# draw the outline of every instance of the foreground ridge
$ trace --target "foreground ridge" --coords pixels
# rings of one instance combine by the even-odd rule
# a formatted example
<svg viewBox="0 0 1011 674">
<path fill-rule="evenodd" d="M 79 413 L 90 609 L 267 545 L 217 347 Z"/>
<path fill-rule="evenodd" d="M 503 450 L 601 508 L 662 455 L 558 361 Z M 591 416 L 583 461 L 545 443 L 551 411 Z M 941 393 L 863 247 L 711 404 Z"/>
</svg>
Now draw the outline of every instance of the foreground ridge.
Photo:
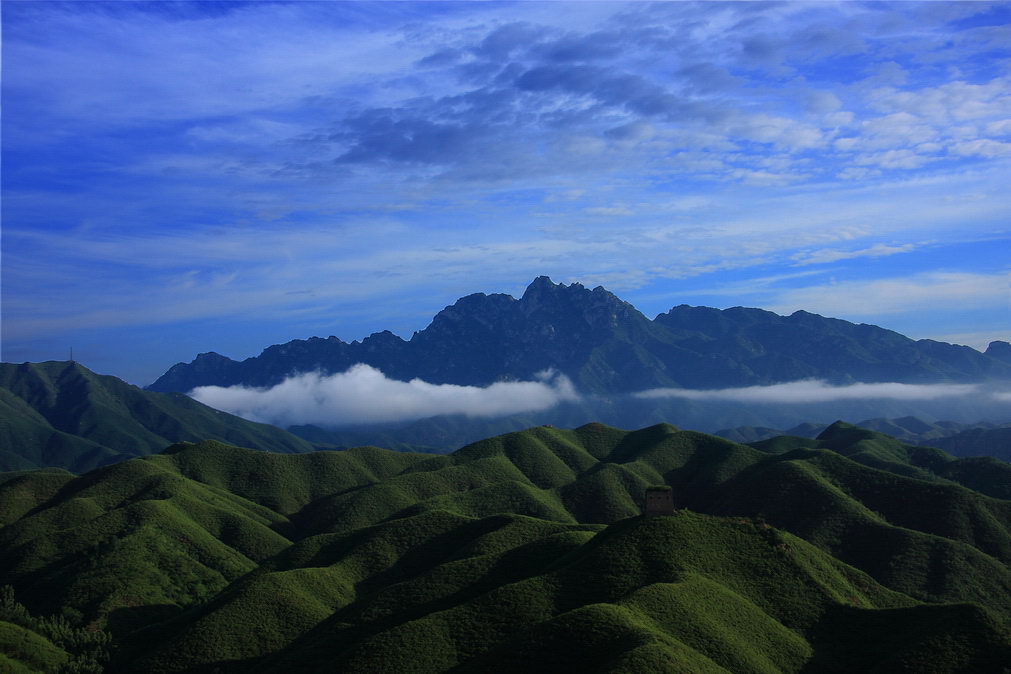
<svg viewBox="0 0 1011 674">
<path fill-rule="evenodd" d="M 109 671 L 315 671 L 324 667 L 350 671 L 513 671 L 577 666 L 596 671 L 666 671 L 679 666 L 695 671 L 1000 671 L 1011 658 L 1011 538 L 1011 502 L 987 494 L 1007 494 L 1009 465 L 995 460 L 985 466 L 839 422 L 814 439 L 781 437 L 748 446 L 663 424 L 629 432 L 594 423 L 573 430 L 539 427 L 483 440 L 446 456 L 400 453 L 371 447 L 288 455 L 251 451 L 212 441 L 176 444 L 164 452 L 108 466 L 79 477 L 63 472 L 33 471 L 0 476 L 0 574 L 12 583 L 15 599 L 36 615 L 62 613 L 76 625 L 108 630 L 117 646 Z M 670 486 L 677 508 L 672 516 L 641 517 L 647 488 Z"/>
<path fill-rule="evenodd" d="M 73 361 L 50 361 L 41 363 L 0 364 L 0 471 L 25 470 L 52 466 L 79 473 L 133 457 L 159 452 L 173 442 L 214 439 L 251 448 L 281 452 L 307 452 L 317 448 L 314 444 L 267 424 L 255 423 L 209 407 L 181 394 L 169 394 L 146 391 L 112 376 L 97 374 Z"/>
</svg>

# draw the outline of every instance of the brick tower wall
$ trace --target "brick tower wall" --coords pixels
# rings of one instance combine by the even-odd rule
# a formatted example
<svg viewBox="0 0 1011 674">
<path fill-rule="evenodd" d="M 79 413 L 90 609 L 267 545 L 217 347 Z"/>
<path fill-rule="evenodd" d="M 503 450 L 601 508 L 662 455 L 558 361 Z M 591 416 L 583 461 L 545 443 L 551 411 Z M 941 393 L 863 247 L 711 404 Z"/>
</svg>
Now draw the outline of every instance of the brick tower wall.
<svg viewBox="0 0 1011 674">
<path fill-rule="evenodd" d="M 645 516 L 674 515 L 673 489 L 647 489 L 645 497 Z"/>
</svg>

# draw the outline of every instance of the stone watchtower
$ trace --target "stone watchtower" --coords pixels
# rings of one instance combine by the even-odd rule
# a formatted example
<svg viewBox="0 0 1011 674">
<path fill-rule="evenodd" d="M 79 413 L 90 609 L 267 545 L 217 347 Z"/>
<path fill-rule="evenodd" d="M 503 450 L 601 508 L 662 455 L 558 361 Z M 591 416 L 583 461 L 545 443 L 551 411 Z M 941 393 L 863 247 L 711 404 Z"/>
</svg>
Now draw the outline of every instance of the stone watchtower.
<svg viewBox="0 0 1011 674">
<path fill-rule="evenodd" d="M 674 511 L 673 488 L 665 485 L 663 486 L 652 486 L 647 488 L 645 495 L 644 513 L 646 517 L 662 515 L 673 515 Z"/>
</svg>

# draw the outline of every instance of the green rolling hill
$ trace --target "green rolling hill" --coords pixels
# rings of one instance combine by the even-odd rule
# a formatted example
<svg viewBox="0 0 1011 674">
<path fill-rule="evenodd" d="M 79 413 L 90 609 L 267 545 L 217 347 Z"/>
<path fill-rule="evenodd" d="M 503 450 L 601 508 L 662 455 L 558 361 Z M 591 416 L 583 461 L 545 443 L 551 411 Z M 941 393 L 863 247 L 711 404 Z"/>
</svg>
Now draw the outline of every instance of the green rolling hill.
<svg viewBox="0 0 1011 674">
<path fill-rule="evenodd" d="M 1003 672 L 1011 661 L 1011 507 L 1004 463 L 978 464 L 840 422 L 813 439 L 787 436 L 745 445 L 663 424 L 629 432 L 594 423 L 572 430 L 538 427 L 480 441 L 449 455 L 399 453 L 370 447 L 298 454 L 258 452 L 213 441 L 186 443 L 77 476 L 53 469 L 0 474 L 0 577 L 12 587 L 0 625 L 0 653 L 26 671 L 58 671 L 59 662 L 97 662 L 109 672 L 442 672 L 587 671 L 610 672 Z M 659 483 L 672 486 L 679 510 L 673 516 L 646 518 L 639 515 L 644 490 Z M 65 620 L 65 626 L 113 641 L 111 655 L 91 642 L 55 641 L 30 620 Z"/>
<path fill-rule="evenodd" d="M 307 452 L 318 448 L 311 443 L 270 425 L 256 423 L 210 408 L 184 395 L 149 392 L 126 383 L 115 377 L 96 374 L 74 362 L 51 361 L 42 363 L 0 363 L 0 470 L 8 471 L 47 467 L 60 467 L 76 472 L 82 472 L 128 458 L 159 452 L 174 442 L 214 439 L 246 447 L 282 452 Z"/>
<path fill-rule="evenodd" d="M 0 671 L 16 674 L 39 672 L 65 672 L 69 674 L 80 673 L 101 672 L 110 656 L 111 637 L 107 632 L 72 626 L 63 616 L 40 618 L 31 614 L 23 605 L 16 601 L 10 586 L 0 587 Z"/>
<path fill-rule="evenodd" d="M 970 429 L 938 440 L 932 443 L 948 452 L 960 456 L 990 456 L 1006 461 L 1011 460 L 1011 425 L 1002 427 Z"/>
<path fill-rule="evenodd" d="M 854 424 L 862 428 L 888 435 L 905 443 L 935 447 L 960 457 L 991 456 L 1006 461 L 1011 458 L 1011 425 L 988 422 L 964 423 L 949 421 L 928 422 L 913 416 L 899 418 L 881 418 L 865 419 Z M 745 426 L 716 430 L 714 434 L 736 442 L 751 443 L 783 435 L 794 435 L 814 439 L 828 424 L 804 423 L 787 430 L 764 427 Z"/>
</svg>

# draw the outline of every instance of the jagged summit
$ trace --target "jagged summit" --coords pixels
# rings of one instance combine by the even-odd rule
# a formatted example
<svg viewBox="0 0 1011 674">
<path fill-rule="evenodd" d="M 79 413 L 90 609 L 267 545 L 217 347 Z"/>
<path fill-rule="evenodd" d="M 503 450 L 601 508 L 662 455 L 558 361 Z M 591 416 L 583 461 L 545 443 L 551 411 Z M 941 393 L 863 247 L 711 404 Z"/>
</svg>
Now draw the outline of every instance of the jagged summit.
<svg viewBox="0 0 1011 674">
<path fill-rule="evenodd" d="M 985 355 L 965 347 L 927 340 L 916 341 L 874 325 L 856 324 L 803 311 L 785 317 L 762 309 L 739 307 L 724 310 L 680 304 L 652 320 L 601 286 L 589 289 L 579 283 L 556 283 L 544 275 L 534 278 L 519 299 L 506 294 L 468 294 L 436 314 L 430 324 L 406 341 L 386 330 L 349 344 L 335 338 L 298 340 L 266 348 L 259 356 L 238 362 L 209 351 L 188 364 L 178 363 L 148 388 L 153 390 L 187 392 L 200 385 L 271 386 L 300 371 L 341 372 L 357 363 L 370 364 L 396 380 L 419 378 L 432 383 L 485 386 L 501 380 L 528 380 L 547 368 L 567 375 L 583 392 L 620 393 L 659 387 L 715 388 L 769 384 L 815 377 L 837 383 L 885 381 L 915 383 L 1011 379 L 1011 344 L 995 341 Z"/>
<path fill-rule="evenodd" d="M 1004 362 L 1011 363 L 1011 342 L 997 340 L 990 343 L 985 351 L 985 355 L 998 359 Z"/>
<path fill-rule="evenodd" d="M 565 284 L 555 284 L 546 274 L 535 278 L 527 287 L 521 298 L 522 300 L 531 299 L 556 290 L 560 288 L 566 288 Z M 571 285 L 583 288 L 580 284 L 575 283 Z"/>
</svg>

